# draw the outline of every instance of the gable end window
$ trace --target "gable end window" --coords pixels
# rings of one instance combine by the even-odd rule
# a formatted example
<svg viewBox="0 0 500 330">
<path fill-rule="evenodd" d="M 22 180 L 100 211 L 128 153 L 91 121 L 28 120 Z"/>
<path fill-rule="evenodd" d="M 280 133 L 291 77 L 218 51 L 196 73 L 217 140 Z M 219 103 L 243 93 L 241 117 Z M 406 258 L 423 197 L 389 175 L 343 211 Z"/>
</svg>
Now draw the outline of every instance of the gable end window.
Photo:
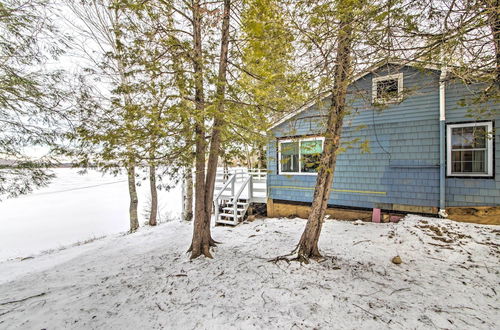
<svg viewBox="0 0 500 330">
<path fill-rule="evenodd" d="M 294 174 L 307 175 L 313 175 L 317 173 L 317 170 L 323 149 L 324 137 L 307 137 L 309 138 L 304 138 L 281 140 L 278 141 L 278 157 L 279 165 L 278 163 L 279 174 L 290 175 Z"/>
<path fill-rule="evenodd" d="M 398 102 L 402 101 L 403 81 L 403 73 L 396 74 L 378 77 L 372 79 L 372 103 L 377 104 L 384 104 Z"/>
<path fill-rule="evenodd" d="M 488 177 L 493 176 L 493 147 L 492 122 L 480 122 L 478 123 L 452 124 L 447 125 L 447 176 Z"/>
</svg>

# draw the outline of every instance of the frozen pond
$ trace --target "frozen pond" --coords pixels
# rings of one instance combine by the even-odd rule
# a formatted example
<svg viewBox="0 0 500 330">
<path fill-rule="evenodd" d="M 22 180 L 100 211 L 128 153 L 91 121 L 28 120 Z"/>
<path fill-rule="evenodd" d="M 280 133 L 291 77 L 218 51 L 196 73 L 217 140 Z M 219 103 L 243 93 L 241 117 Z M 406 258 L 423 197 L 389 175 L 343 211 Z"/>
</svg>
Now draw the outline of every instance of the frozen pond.
<svg viewBox="0 0 500 330">
<path fill-rule="evenodd" d="M 78 169 L 61 168 L 53 170 L 57 177 L 48 187 L 38 190 L 31 194 L 14 199 L 8 199 L 0 202 L 0 261 L 11 258 L 30 256 L 45 250 L 54 249 L 96 237 L 124 232 L 129 229 L 128 206 L 129 201 L 126 174 L 115 176 L 101 173 L 96 171 L 89 171 L 83 175 L 78 174 Z M 159 191 L 159 216 L 161 220 L 180 216 L 182 200 L 180 186 L 168 191 L 163 190 Z M 141 181 L 142 185 L 138 187 L 140 226 L 147 220 L 147 210 L 150 198 L 148 181 Z"/>
</svg>

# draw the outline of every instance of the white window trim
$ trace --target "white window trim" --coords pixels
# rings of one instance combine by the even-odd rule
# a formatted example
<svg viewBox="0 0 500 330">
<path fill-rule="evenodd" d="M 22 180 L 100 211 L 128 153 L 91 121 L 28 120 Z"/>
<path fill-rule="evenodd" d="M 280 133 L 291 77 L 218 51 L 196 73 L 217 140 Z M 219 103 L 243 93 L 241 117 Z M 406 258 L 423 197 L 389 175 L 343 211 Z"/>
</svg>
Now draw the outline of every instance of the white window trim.
<svg viewBox="0 0 500 330">
<path fill-rule="evenodd" d="M 317 175 L 317 172 L 300 172 L 300 170 L 302 167 L 302 161 L 300 156 L 301 144 L 302 141 L 314 141 L 318 140 L 322 141 L 322 150 L 324 147 L 324 137 L 305 137 L 307 138 L 286 139 L 282 139 L 278 140 L 278 175 Z M 290 142 L 299 142 L 299 162 L 298 166 L 299 172 L 283 172 L 281 170 L 282 161 L 281 152 L 281 147 L 282 143 L 288 143 Z"/>
<path fill-rule="evenodd" d="M 492 136 L 493 126 L 491 121 L 489 122 L 479 122 L 456 124 L 451 124 L 447 125 L 447 176 L 454 177 L 489 177 L 493 176 L 493 134 Z M 487 173 L 452 173 L 452 160 L 451 162 L 452 148 L 451 141 L 452 135 L 451 133 L 453 128 L 464 127 L 476 127 L 479 126 L 487 126 L 487 137 L 486 145 L 488 161 L 486 165 L 487 167 Z"/>
<path fill-rule="evenodd" d="M 395 103 L 398 102 L 402 101 L 403 97 L 403 73 L 398 73 L 396 74 L 389 75 L 373 78 L 372 81 L 372 103 L 385 104 Z M 398 84 L 398 97 L 393 99 L 388 100 L 384 99 L 378 99 L 377 96 L 377 83 L 381 81 L 392 80 L 397 78 Z"/>
</svg>

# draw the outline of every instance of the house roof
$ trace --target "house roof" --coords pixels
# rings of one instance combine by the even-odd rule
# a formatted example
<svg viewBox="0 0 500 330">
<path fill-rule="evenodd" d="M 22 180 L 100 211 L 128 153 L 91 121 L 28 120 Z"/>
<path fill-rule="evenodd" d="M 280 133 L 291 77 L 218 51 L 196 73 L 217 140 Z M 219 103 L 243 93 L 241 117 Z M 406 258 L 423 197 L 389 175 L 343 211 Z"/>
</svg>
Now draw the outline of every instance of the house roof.
<svg viewBox="0 0 500 330">
<path fill-rule="evenodd" d="M 397 61 L 391 60 L 393 61 L 384 61 L 376 64 L 354 77 L 354 78 L 351 84 L 368 75 L 376 71 L 382 67 L 390 64 L 394 65 L 416 67 L 439 71 L 441 70 L 438 65 L 419 63 L 420 62 Z M 318 102 L 318 99 L 323 99 L 330 96 L 331 92 L 322 92 L 317 96 L 307 102 L 303 105 L 297 109 L 289 113 L 278 120 L 271 125 L 268 130 L 270 130 L 276 127 L 299 114 L 306 110 Z"/>
</svg>

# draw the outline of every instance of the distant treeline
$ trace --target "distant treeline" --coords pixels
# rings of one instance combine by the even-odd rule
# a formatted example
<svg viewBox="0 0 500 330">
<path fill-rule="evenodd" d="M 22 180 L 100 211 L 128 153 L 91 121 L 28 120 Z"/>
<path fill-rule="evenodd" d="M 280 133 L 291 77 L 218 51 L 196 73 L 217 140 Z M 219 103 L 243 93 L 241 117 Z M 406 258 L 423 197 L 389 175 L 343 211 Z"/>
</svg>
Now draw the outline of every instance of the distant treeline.
<svg viewBox="0 0 500 330">
<path fill-rule="evenodd" d="M 31 162 L 10 160 L 4 159 L 0 159 L 0 169 L 3 168 L 69 168 L 78 167 L 78 165 L 76 164 L 66 162 L 64 163 L 53 163 L 47 164 L 47 163 L 42 165 L 38 163 Z"/>
</svg>

